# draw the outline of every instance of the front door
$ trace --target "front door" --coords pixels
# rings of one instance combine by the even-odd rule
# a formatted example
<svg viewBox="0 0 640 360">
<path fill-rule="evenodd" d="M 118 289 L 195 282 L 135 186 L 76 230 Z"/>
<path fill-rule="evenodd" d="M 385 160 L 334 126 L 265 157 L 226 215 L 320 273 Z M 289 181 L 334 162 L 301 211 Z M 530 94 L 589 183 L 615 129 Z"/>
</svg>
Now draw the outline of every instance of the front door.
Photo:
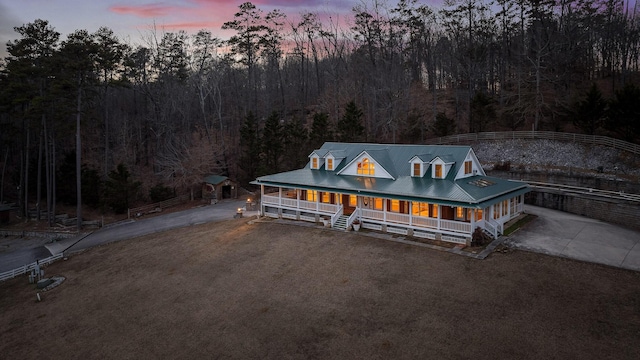
<svg viewBox="0 0 640 360">
<path fill-rule="evenodd" d="M 350 196 L 345 194 L 342 195 L 343 213 L 345 215 L 351 215 L 355 210 L 355 206 L 350 206 Z"/>
</svg>

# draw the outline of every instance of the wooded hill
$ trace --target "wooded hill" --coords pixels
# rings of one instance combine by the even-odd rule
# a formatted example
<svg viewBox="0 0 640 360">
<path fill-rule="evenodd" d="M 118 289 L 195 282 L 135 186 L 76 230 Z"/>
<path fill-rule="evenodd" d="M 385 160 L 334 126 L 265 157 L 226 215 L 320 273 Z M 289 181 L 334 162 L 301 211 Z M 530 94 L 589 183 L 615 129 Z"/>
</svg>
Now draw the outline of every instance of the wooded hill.
<svg viewBox="0 0 640 360">
<path fill-rule="evenodd" d="M 635 142 L 640 135 L 640 18 L 635 5 L 619 0 L 513 1 L 447 0 L 439 10 L 412 0 L 403 0 L 394 5 L 372 0 L 356 4 L 346 25 L 327 14 L 307 13 L 291 19 L 278 10 L 266 12 L 247 2 L 239 6 L 237 14 L 221 28 L 235 32 L 229 39 L 221 39 L 204 30 L 197 33 L 149 31 L 142 44 L 126 44 L 105 27 L 92 34 L 80 29 L 64 38 L 44 19 L 16 27 L 16 39 L 7 44 L 9 54 L 0 64 L 0 146 L 2 166 L 2 200 L 20 203 L 24 212 L 28 202 L 53 210 L 58 201 L 75 204 L 78 184 L 85 204 L 121 209 L 140 199 L 152 200 L 196 189 L 206 174 L 223 174 L 247 183 L 258 175 L 300 167 L 306 162 L 308 153 L 328 140 L 403 143 L 420 143 L 426 138 L 456 133 L 524 129 L 572 131 L 613 136 Z M 76 182 L 76 168 L 83 175 Z"/>
</svg>

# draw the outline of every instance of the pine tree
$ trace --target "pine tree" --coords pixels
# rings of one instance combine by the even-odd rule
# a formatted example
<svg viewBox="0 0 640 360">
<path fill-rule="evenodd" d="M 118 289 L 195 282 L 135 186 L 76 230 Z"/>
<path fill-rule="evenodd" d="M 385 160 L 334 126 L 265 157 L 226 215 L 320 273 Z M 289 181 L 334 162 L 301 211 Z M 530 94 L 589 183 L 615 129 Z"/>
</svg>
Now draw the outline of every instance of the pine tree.
<svg viewBox="0 0 640 360">
<path fill-rule="evenodd" d="M 333 132 L 331 127 L 329 123 L 329 119 L 327 114 L 323 112 L 313 114 L 313 120 L 311 130 L 309 134 L 309 143 L 310 149 L 306 149 L 310 151 L 318 148 L 323 144 L 328 141 L 333 141 Z"/>
<path fill-rule="evenodd" d="M 575 111 L 574 124 L 588 134 L 593 135 L 602 124 L 607 104 L 595 82 L 586 94 L 585 98 L 578 102 L 575 107 Z"/>
<path fill-rule="evenodd" d="M 261 153 L 259 128 L 257 119 L 253 113 L 249 112 L 244 122 L 240 131 L 241 140 L 240 141 L 241 152 L 240 161 L 240 167 L 245 171 L 246 179 L 244 179 L 247 183 L 255 179 L 260 159 L 260 153 Z"/>
<path fill-rule="evenodd" d="M 339 142 L 358 142 L 364 140 L 364 127 L 362 124 L 362 120 L 363 114 L 362 110 L 358 108 L 354 101 L 350 101 L 346 106 L 345 113 L 337 125 L 338 135 Z"/>
<path fill-rule="evenodd" d="M 284 138 L 282 132 L 283 128 L 280 122 L 280 115 L 274 111 L 267 119 L 264 126 L 261 145 L 262 145 L 262 153 L 263 161 L 261 162 L 260 173 L 265 174 L 275 173 L 278 172 L 280 157 L 282 153 L 283 143 Z"/>
</svg>

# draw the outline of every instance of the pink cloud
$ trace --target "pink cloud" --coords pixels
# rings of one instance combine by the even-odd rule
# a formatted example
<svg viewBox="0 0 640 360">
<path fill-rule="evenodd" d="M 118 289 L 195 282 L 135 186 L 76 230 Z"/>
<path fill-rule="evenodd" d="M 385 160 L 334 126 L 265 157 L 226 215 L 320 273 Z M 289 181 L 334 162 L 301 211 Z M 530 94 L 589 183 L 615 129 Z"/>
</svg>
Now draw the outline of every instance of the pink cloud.
<svg viewBox="0 0 640 360">
<path fill-rule="evenodd" d="M 147 4 L 149 5 L 135 6 L 112 6 L 108 9 L 116 14 L 132 15 L 140 17 L 149 18 L 164 16 L 171 13 L 175 8 L 173 7 L 154 4 Z"/>
</svg>

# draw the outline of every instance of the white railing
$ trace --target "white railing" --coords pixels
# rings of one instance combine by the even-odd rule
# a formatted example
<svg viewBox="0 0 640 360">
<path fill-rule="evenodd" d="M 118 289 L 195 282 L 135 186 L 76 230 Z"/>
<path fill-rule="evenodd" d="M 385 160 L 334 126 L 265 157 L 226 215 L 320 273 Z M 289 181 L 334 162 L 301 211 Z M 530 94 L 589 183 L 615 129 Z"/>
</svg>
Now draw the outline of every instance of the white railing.
<svg viewBox="0 0 640 360">
<path fill-rule="evenodd" d="M 495 239 L 497 239 L 497 229 L 492 223 L 491 225 L 491 221 L 485 221 L 484 225 L 484 229 L 488 231 L 492 236 Z"/>
<path fill-rule="evenodd" d="M 360 210 L 361 214 L 361 217 L 370 219 L 383 221 L 384 219 L 384 212 L 380 211 L 373 210 L 367 209 L 362 209 Z"/>
<path fill-rule="evenodd" d="M 337 220 L 343 213 L 343 205 L 339 205 L 338 209 L 331 217 L 331 227 L 335 227 L 334 226 Z"/>
<path fill-rule="evenodd" d="M 315 202 L 313 202 L 301 200 L 299 203 L 300 210 L 301 209 L 312 210 L 316 211 L 317 209 L 317 203 Z"/>
<path fill-rule="evenodd" d="M 498 234 L 502 234 L 504 233 L 503 224 L 494 220 L 494 219 L 489 218 L 485 223 L 485 227 L 488 224 L 495 229 L 495 234 L 496 239 Z"/>
<path fill-rule="evenodd" d="M 0 273 L 0 281 L 4 281 L 26 273 L 34 269 L 38 266 L 47 265 L 55 261 L 60 259 L 64 256 L 63 253 L 58 254 L 30 264 L 24 265 L 15 269 L 6 272 Z"/>
<path fill-rule="evenodd" d="M 386 220 L 390 222 L 393 222 L 402 224 L 406 224 L 408 225 L 410 221 L 410 216 L 406 214 L 393 213 L 389 212 L 388 212 L 386 216 Z"/>
<path fill-rule="evenodd" d="M 273 196 L 263 195 L 261 198 L 261 202 L 264 204 L 273 204 L 278 205 L 279 203 L 279 197 L 275 196 Z"/>
<path fill-rule="evenodd" d="M 297 208 L 298 206 L 297 202 L 299 202 L 295 199 L 287 198 L 282 198 L 281 201 L 281 205 L 284 206 Z"/>
<path fill-rule="evenodd" d="M 338 210 L 338 205 L 322 203 L 318 203 L 318 210 L 321 212 L 331 213 L 333 214 L 337 212 Z"/>
<path fill-rule="evenodd" d="M 347 226 L 351 225 L 353 222 L 359 215 L 360 210 L 356 208 L 353 212 L 348 218 L 347 221 Z"/>
<path fill-rule="evenodd" d="M 419 226 L 421 227 L 425 227 L 437 229 L 438 227 L 438 222 L 437 218 L 419 217 L 413 217 L 412 222 L 413 220 L 413 225 Z"/>
<path fill-rule="evenodd" d="M 446 220 L 440 220 L 440 228 L 446 230 L 465 233 L 470 234 L 471 232 L 471 227 L 470 223 L 454 221 Z"/>
</svg>

